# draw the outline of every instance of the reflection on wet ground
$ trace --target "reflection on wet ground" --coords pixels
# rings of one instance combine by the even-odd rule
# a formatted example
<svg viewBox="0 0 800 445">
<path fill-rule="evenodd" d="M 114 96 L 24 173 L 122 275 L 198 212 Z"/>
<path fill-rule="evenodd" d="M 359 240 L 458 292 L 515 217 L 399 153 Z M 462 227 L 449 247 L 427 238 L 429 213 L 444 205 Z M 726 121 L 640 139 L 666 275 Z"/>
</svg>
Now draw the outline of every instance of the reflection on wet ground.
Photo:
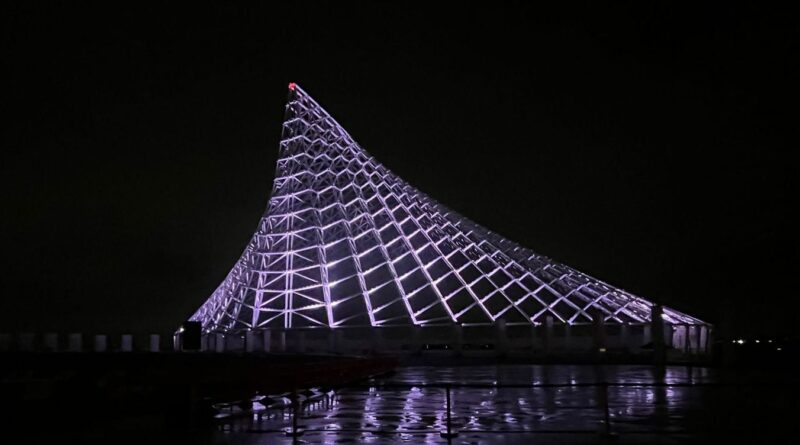
<svg viewBox="0 0 800 445">
<path fill-rule="evenodd" d="M 446 428 L 445 389 L 425 386 L 443 384 L 531 384 L 535 385 L 600 383 L 649 384 L 715 383 L 719 380 L 714 370 L 705 368 L 669 367 L 661 369 L 645 366 L 511 365 L 507 366 L 453 367 L 403 367 L 394 375 L 376 383 L 417 383 L 405 389 L 369 387 L 339 390 L 334 405 L 311 407 L 299 420 L 306 432 L 298 442 L 331 444 L 346 443 L 448 443 L 438 434 Z M 604 387 L 581 386 L 577 387 L 506 388 L 452 388 L 451 393 L 453 427 L 460 432 L 452 444 L 593 443 L 604 439 L 598 433 L 604 431 Z M 715 386 L 610 386 L 608 390 L 608 403 L 612 429 L 620 443 L 683 443 L 717 431 L 731 431 L 721 421 L 735 423 L 730 425 L 735 431 L 739 417 L 733 407 L 741 403 L 742 399 L 759 400 L 757 390 Z M 227 431 L 217 433 L 218 443 L 264 444 L 292 443 L 292 439 L 284 436 L 282 430 L 291 424 L 290 417 L 278 415 L 272 418 L 239 420 Z M 716 419 L 710 419 L 709 409 L 720 410 Z"/>
</svg>

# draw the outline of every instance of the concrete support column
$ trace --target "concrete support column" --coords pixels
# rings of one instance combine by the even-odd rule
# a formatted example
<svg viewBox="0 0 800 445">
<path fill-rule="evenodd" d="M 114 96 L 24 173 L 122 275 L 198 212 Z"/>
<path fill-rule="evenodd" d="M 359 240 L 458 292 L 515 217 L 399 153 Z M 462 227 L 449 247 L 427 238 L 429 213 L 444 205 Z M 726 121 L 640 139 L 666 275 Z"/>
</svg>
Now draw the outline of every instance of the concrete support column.
<svg viewBox="0 0 800 445">
<path fill-rule="evenodd" d="M 685 326 L 681 325 L 673 325 L 672 328 L 673 330 L 672 335 L 668 336 L 665 333 L 665 338 L 671 338 L 671 345 L 683 353 L 687 352 L 686 351 L 686 343 Z M 670 344 L 669 342 L 666 344 Z"/>
<path fill-rule="evenodd" d="M 160 335 L 158 334 L 150 334 L 149 337 L 149 352 L 159 352 L 160 350 Z"/>
<path fill-rule="evenodd" d="M 267 353 L 271 352 L 272 337 L 271 336 L 271 330 L 267 329 L 262 332 L 262 350 Z"/>
<path fill-rule="evenodd" d="M 224 334 L 219 333 L 215 333 L 214 336 L 214 347 L 215 352 L 220 353 L 221 353 L 225 352 L 226 348 L 225 338 Z"/>
<path fill-rule="evenodd" d="M 630 343 L 629 334 L 629 327 L 627 323 L 623 323 L 620 327 L 619 340 L 619 346 L 625 353 L 629 352 Z"/>
<path fill-rule="evenodd" d="M 495 322 L 495 349 L 498 354 L 503 355 L 507 354 L 508 350 L 508 346 L 507 329 L 505 320 L 501 319 Z"/>
<path fill-rule="evenodd" d="M 305 338 L 305 331 L 301 330 L 296 331 L 294 348 L 295 352 L 300 353 L 304 353 L 306 349 Z"/>
<path fill-rule="evenodd" d="M 657 364 L 663 364 L 666 360 L 666 351 L 664 339 L 664 324 L 662 316 L 663 312 L 663 307 L 660 305 L 654 305 L 651 309 L 651 330 L 654 354 L 654 362 Z"/>
<path fill-rule="evenodd" d="M 545 320 L 545 326 L 544 345 L 545 353 L 548 354 L 552 353 L 554 337 L 553 332 L 554 320 L 552 315 L 546 315 Z"/>
<path fill-rule="evenodd" d="M 244 344 L 245 338 L 239 334 L 234 335 L 225 335 L 225 351 L 235 351 L 240 352 L 245 350 Z"/>
<path fill-rule="evenodd" d="M 35 334 L 31 333 L 20 333 L 18 340 L 18 350 L 26 352 L 30 352 L 34 350 L 35 340 Z"/>
<path fill-rule="evenodd" d="M 412 343 L 413 353 L 417 353 L 421 352 L 423 348 L 422 333 L 422 328 L 415 325 L 412 329 Z"/>
<path fill-rule="evenodd" d="M 643 331 L 642 344 L 645 345 L 651 343 L 652 339 L 652 334 L 651 336 L 652 329 L 650 325 L 649 324 L 644 326 L 643 327 Z"/>
<path fill-rule="evenodd" d="M 249 353 L 257 351 L 257 337 L 256 332 L 252 331 L 247 331 L 245 334 L 245 351 Z"/>
<path fill-rule="evenodd" d="M 688 327 L 689 349 L 692 354 L 697 354 L 699 351 L 699 344 L 700 346 L 699 337 L 699 331 L 698 326 L 694 325 Z"/>
<path fill-rule="evenodd" d="M 98 334 L 94 336 L 94 352 L 106 352 L 108 347 L 107 336 L 104 334 Z"/>
<path fill-rule="evenodd" d="M 208 350 L 212 352 L 216 352 L 217 348 L 217 336 L 213 334 L 206 334 L 204 335 L 205 339 L 205 343 Z"/>
<path fill-rule="evenodd" d="M 571 325 L 567 323 L 565 323 L 563 327 L 564 333 L 563 347 L 565 351 L 570 351 L 572 348 L 572 343 L 571 339 L 572 333 Z"/>
<path fill-rule="evenodd" d="M 287 334 L 285 330 L 281 330 L 279 333 L 278 340 L 278 351 L 281 352 L 285 352 L 287 351 L 287 347 L 286 336 Z"/>
<path fill-rule="evenodd" d="M 699 343 L 698 352 L 704 354 L 709 352 L 709 328 L 705 325 L 701 325 L 699 331 Z"/>
<path fill-rule="evenodd" d="M 592 330 L 594 351 L 599 351 L 607 349 L 607 339 L 605 327 L 605 318 L 604 313 L 595 307 L 591 312 L 592 316 Z"/>
<path fill-rule="evenodd" d="M 679 328 L 682 333 L 682 344 L 681 344 L 684 354 L 689 354 L 691 351 L 691 347 L 689 335 L 690 334 L 688 325 L 684 325 Z"/>
<path fill-rule="evenodd" d="M 68 336 L 68 345 L 67 352 L 82 352 L 83 348 L 83 337 L 81 333 L 70 333 Z"/>
<path fill-rule="evenodd" d="M 531 352 L 534 353 L 537 349 L 537 326 L 535 325 L 531 325 L 530 330 L 530 341 L 529 341 Z"/>
<path fill-rule="evenodd" d="M 125 352 L 132 352 L 133 350 L 133 339 L 132 335 L 128 334 L 123 334 L 121 337 L 120 351 Z"/>
<path fill-rule="evenodd" d="M 460 324 L 456 324 L 453 328 L 453 339 L 454 337 L 453 345 L 454 355 L 458 356 L 462 355 L 463 351 L 463 326 Z"/>
<path fill-rule="evenodd" d="M 675 330 L 674 326 L 668 323 L 663 323 L 662 321 L 663 327 L 663 337 L 665 348 L 668 348 L 673 346 L 677 348 L 681 346 L 672 344 L 673 333 Z"/>
<path fill-rule="evenodd" d="M 59 350 L 58 343 L 58 333 L 46 333 L 43 338 L 43 342 L 44 350 L 48 352 L 56 352 Z"/>
</svg>

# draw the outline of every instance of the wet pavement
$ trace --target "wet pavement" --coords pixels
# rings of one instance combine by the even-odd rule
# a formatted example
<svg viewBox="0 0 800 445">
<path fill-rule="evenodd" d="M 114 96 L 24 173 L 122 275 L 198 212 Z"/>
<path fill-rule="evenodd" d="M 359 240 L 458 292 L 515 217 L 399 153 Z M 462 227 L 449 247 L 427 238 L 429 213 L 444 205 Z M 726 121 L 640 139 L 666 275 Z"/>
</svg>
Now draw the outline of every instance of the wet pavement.
<svg viewBox="0 0 800 445">
<path fill-rule="evenodd" d="M 648 366 L 508 365 L 504 366 L 450 367 L 401 367 L 396 374 L 359 388 L 340 390 L 331 406 L 320 404 L 304 411 L 298 422 L 306 432 L 296 442 L 333 444 L 346 443 L 418 443 L 433 444 L 448 443 L 439 433 L 446 430 L 446 390 L 435 385 L 451 384 L 452 428 L 460 433 L 451 443 L 464 444 L 595 443 L 612 440 L 618 443 L 683 443 L 718 438 L 743 438 L 769 427 L 760 416 L 748 414 L 747 403 L 774 410 L 790 408 L 759 386 L 717 385 L 722 379 L 714 369 L 691 367 L 666 367 L 661 370 Z M 217 432 L 214 441 L 218 443 L 251 444 L 292 443 L 293 439 L 284 435 L 282 430 L 291 425 L 291 417 L 287 413 L 267 419 L 240 419 L 227 426 L 229 430 Z M 612 438 L 606 437 L 605 406 L 606 395 L 604 386 L 576 386 L 527 388 L 461 387 L 457 385 L 582 385 L 609 382 L 607 400 Z M 381 384 L 397 384 L 401 387 L 382 388 Z M 654 383 L 668 386 L 645 386 Z M 779 430 L 772 428 L 770 433 L 777 434 Z"/>
</svg>

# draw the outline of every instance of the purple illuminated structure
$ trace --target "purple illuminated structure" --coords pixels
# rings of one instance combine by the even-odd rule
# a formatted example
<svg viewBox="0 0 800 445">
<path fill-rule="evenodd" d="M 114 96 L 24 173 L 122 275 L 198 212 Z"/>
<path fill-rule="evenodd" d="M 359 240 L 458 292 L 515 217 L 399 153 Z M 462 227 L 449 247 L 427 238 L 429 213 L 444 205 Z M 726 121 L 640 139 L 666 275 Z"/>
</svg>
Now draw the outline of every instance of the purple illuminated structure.
<svg viewBox="0 0 800 445">
<path fill-rule="evenodd" d="M 273 188 L 268 207 L 247 247 L 226 278 L 190 320 L 201 321 L 204 332 L 233 333 L 251 330 L 323 327 L 372 326 L 490 325 L 501 319 L 507 325 L 539 325 L 550 316 L 555 323 L 570 324 L 591 323 L 593 315 L 602 316 L 605 323 L 648 323 L 653 303 L 531 251 L 452 211 L 399 178 L 365 151 L 321 106 L 296 84 L 291 83 Z M 669 324 L 700 325 L 703 321 L 665 307 L 662 317 Z"/>
</svg>

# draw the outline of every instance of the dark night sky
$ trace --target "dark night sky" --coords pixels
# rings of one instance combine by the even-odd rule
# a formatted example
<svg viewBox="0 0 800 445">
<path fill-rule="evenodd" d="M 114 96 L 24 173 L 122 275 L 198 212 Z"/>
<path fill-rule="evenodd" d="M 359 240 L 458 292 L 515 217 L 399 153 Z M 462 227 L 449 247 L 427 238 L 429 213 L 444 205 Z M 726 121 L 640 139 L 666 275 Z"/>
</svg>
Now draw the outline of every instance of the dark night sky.
<svg viewBox="0 0 800 445">
<path fill-rule="evenodd" d="M 6 113 L 1 170 L 2 297 L 0 316 L 3 330 L 170 331 L 206 299 L 239 256 L 266 205 L 271 188 L 288 81 L 298 82 L 344 125 L 367 150 L 410 183 L 463 214 L 524 245 L 623 288 L 714 322 L 733 319 L 747 332 L 778 332 L 797 323 L 797 219 L 794 210 L 798 114 L 797 23 L 788 12 L 749 7 L 640 2 L 585 2 L 554 8 L 527 8 L 518 3 L 472 10 L 457 4 L 438 11 L 429 5 L 341 4 L 236 6 L 221 2 L 202 8 L 152 6 L 78 7 L 62 1 L 43 8 L 21 2 L 2 5 L 3 107 Z"/>
</svg>

